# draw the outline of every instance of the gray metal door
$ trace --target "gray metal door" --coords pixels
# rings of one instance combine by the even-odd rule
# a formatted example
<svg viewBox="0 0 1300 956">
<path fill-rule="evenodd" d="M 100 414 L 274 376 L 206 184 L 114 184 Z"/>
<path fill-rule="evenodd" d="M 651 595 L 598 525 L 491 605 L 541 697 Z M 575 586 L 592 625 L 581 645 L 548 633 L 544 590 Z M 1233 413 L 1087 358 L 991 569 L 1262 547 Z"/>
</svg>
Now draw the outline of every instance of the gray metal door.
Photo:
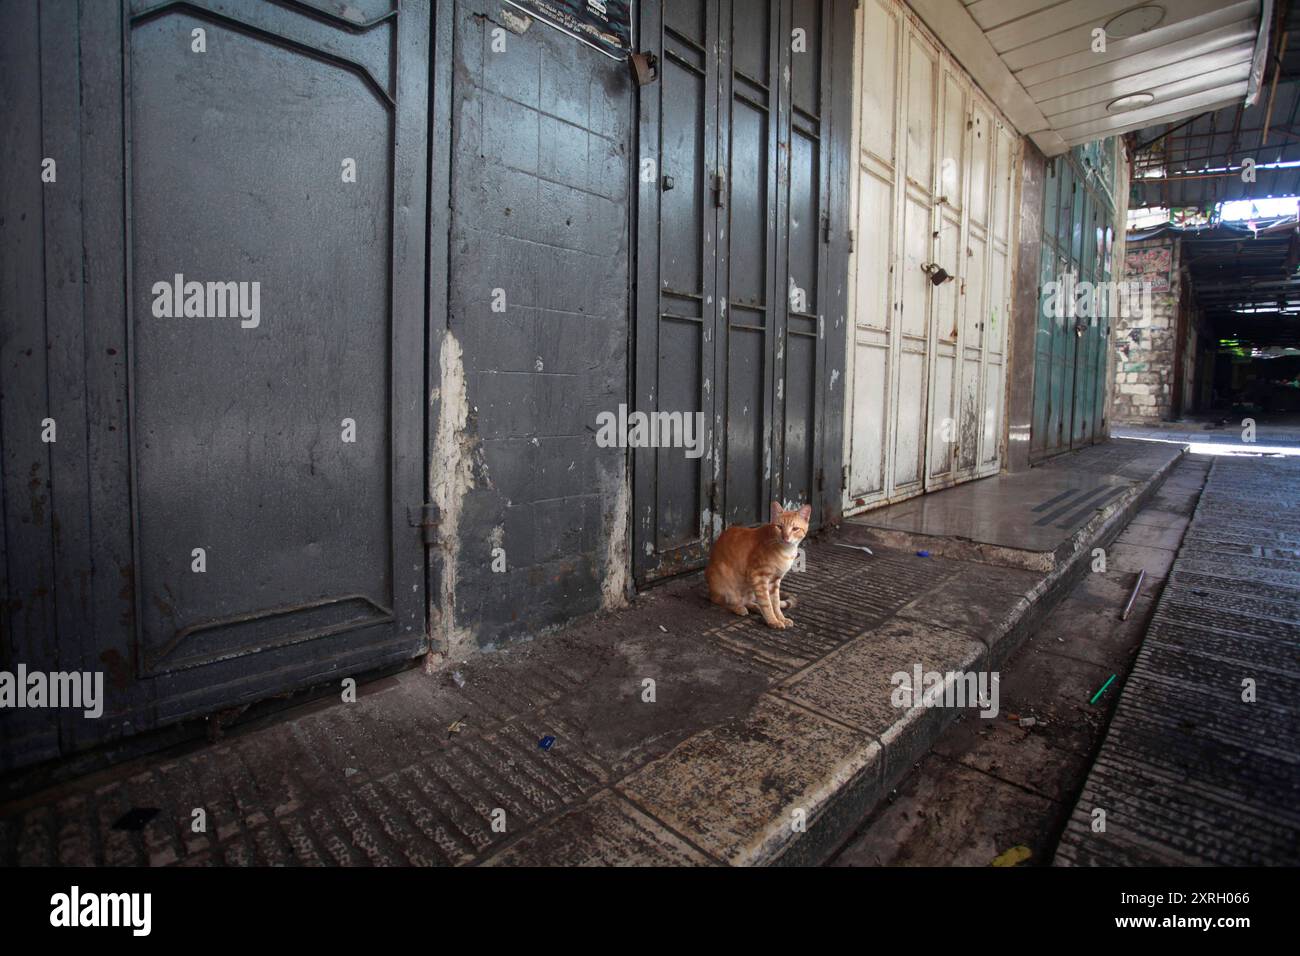
<svg viewBox="0 0 1300 956">
<path fill-rule="evenodd" d="M 28 609 L 5 617 L 6 658 L 107 673 L 108 706 L 99 721 L 68 717 L 59 729 L 58 750 L 227 707 L 413 655 L 426 646 L 425 556 L 419 527 L 424 484 L 424 281 L 430 19 L 428 2 L 299 3 L 124 2 L 47 3 L 7 41 L 17 51 L 35 50 L 57 68 L 24 80 L 17 99 L 42 106 L 20 131 L 21 150 L 59 157 L 59 183 L 36 187 L 45 225 L 25 233 L 57 267 L 45 280 L 5 273 L 3 294 L 25 307 L 5 310 L 4 506 L 9 600 Z M 28 420 L 48 414 L 59 419 L 58 444 L 40 445 Z M 51 501 L 38 507 L 15 483 L 25 473 L 40 478 Z"/>
<path fill-rule="evenodd" d="M 640 169 L 637 211 L 636 367 L 635 404 L 639 411 L 704 415 L 707 452 L 693 459 L 680 448 L 638 447 L 634 454 L 635 569 L 638 579 L 661 577 L 698 565 L 707 555 L 718 478 L 713 448 L 718 421 L 714 408 L 719 208 L 726 195 L 719 175 L 718 146 L 719 3 L 699 0 L 640 5 L 640 46 L 653 49 L 659 61 L 657 82 L 641 89 L 639 121 Z"/>
<path fill-rule="evenodd" d="M 832 22 L 837 6 L 829 0 L 774 0 L 764 4 L 714 0 L 680 0 L 641 8 L 641 44 L 659 57 L 659 79 L 640 92 L 639 132 L 642 175 L 638 199 L 635 399 L 638 410 L 703 412 L 707 426 L 707 453 L 696 460 L 673 448 L 639 448 L 634 453 L 635 572 L 643 583 L 698 566 L 707 558 L 709 545 L 724 526 L 765 521 L 768 501 L 813 502 L 825 488 L 826 322 L 834 296 L 828 290 L 832 244 L 830 127 Z M 825 519 L 824 507 L 814 508 L 814 525 Z"/>
</svg>

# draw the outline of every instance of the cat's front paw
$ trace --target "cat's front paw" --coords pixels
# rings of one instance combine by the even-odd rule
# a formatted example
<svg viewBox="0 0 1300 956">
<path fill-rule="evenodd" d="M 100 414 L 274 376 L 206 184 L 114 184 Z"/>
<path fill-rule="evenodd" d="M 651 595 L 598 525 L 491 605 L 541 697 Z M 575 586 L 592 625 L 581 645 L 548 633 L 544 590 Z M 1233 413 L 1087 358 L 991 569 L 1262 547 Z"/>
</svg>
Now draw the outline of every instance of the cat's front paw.
<svg viewBox="0 0 1300 956">
<path fill-rule="evenodd" d="M 775 629 L 785 629 L 788 625 L 786 619 L 775 619 L 775 618 L 767 622 L 768 626 Z"/>
<path fill-rule="evenodd" d="M 786 628 L 794 626 L 795 622 L 791 618 L 787 617 L 782 618 L 784 624 Z"/>
</svg>

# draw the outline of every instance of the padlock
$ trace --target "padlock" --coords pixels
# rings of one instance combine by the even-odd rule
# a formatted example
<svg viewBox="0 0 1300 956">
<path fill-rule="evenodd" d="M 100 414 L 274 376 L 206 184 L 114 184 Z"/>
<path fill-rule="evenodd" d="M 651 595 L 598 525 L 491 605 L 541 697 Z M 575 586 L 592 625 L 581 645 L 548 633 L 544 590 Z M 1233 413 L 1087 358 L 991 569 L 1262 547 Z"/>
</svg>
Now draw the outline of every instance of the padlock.
<svg viewBox="0 0 1300 956">
<path fill-rule="evenodd" d="M 921 265 L 922 270 L 929 276 L 931 282 L 937 286 L 956 278 L 950 275 L 941 267 L 934 262 Z"/>
</svg>

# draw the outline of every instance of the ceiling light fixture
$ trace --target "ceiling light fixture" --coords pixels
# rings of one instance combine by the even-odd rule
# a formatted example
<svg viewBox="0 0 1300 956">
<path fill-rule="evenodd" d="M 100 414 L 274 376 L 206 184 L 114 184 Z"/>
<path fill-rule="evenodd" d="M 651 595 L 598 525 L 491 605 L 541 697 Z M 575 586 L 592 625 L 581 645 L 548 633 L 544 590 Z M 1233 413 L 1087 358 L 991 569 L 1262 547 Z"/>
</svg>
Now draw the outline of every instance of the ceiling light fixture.
<svg viewBox="0 0 1300 956">
<path fill-rule="evenodd" d="M 1151 30 L 1163 21 L 1166 11 L 1163 6 L 1156 4 L 1149 4 L 1131 8 L 1110 19 L 1104 26 L 1107 39 L 1123 39 L 1133 37 Z"/>
<path fill-rule="evenodd" d="M 1155 99 L 1155 94 L 1148 92 L 1140 92 L 1122 96 L 1108 103 L 1106 108 L 1108 112 L 1116 113 L 1134 110 L 1151 104 Z"/>
</svg>

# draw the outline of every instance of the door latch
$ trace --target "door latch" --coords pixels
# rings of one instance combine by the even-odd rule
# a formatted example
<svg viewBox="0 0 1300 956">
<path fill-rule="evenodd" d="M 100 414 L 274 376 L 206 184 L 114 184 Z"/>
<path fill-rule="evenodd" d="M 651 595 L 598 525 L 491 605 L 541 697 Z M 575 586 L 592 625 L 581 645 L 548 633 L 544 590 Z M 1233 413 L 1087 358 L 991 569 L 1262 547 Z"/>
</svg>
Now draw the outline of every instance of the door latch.
<svg viewBox="0 0 1300 956">
<path fill-rule="evenodd" d="M 408 526 L 420 528 L 421 540 L 424 545 L 436 545 L 440 526 L 440 517 L 438 506 L 432 503 L 424 503 L 418 506 L 408 506 Z"/>
<path fill-rule="evenodd" d="M 656 56 L 652 52 L 644 51 L 631 54 L 628 59 L 635 83 L 639 86 L 644 86 L 658 79 L 657 69 L 658 61 Z"/>
</svg>

